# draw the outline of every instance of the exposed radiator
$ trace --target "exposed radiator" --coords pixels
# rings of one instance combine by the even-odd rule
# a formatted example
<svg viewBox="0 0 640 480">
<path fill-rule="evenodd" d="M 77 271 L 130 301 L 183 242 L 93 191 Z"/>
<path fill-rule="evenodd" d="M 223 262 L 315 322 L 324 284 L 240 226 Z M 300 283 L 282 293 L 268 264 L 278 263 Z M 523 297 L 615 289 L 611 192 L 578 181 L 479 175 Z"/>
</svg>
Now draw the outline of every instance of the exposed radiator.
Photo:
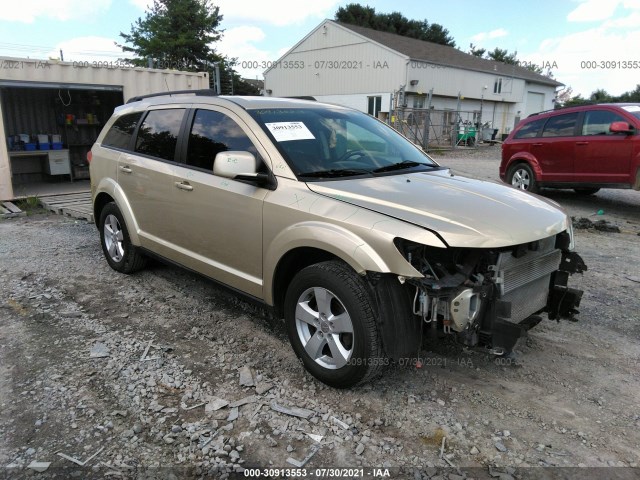
<svg viewBox="0 0 640 480">
<path fill-rule="evenodd" d="M 504 252 L 500 254 L 495 268 L 496 272 L 496 282 L 499 288 L 501 301 L 511 302 L 511 316 L 510 321 L 518 323 L 546 306 L 551 274 L 559 268 L 562 255 L 560 250 L 555 249 L 555 237 L 550 237 L 539 242 L 537 251 L 528 250 L 525 255 L 518 258 L 514 257 L 510 252 Z"/>
</svg>

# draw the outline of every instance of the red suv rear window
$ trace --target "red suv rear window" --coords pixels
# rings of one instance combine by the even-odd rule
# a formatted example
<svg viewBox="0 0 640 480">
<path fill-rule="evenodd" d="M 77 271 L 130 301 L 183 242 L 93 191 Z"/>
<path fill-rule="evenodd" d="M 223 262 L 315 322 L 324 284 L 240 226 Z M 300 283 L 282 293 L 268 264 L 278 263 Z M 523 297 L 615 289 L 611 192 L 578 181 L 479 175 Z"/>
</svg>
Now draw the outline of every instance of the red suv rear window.
<svg viewBox="0 0 640 480">
<path fill-rule="evenodd" d="M 528 138 L 532 138 L 537 136 L 541 128 L 545 122 L 546 118 L 536 120 L 532 121 L 522 126 L 514 135 L 514 139 Z"/>
</svg>

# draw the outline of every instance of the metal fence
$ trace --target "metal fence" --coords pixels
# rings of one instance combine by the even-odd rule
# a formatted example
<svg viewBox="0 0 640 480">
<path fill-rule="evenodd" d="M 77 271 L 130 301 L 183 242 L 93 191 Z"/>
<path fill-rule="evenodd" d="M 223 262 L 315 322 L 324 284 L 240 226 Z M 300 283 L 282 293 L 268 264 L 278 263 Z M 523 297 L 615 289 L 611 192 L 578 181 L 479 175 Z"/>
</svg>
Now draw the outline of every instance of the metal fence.
<svg viewBox="0 0 640 480">
<path fill-rule="evenodd" d="M 390 125 L 409 139 L 427 151 L 431 149 L 450 149 L 462 147 L 475 148 L 480 140 L 490 140 L 493 131 L 488 124 L 482 125 L 480 116 L 478 111 L 440 110 L 425 108 L 398 108 L 391 111 Z"/>
</svg>

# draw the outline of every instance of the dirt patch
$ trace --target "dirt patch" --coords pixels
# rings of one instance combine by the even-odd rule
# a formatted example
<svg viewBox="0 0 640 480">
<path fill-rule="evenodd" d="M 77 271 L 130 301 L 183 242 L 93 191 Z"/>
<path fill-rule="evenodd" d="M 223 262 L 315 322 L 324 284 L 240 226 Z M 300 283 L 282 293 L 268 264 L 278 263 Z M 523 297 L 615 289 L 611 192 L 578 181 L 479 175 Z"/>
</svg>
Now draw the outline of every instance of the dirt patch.
<svg viewBox="0 0 640 480">
<path fill-rule="evenodd" d="M 572 217 L 573 226 L 577 229 L 581 229 L 585 230 L 592 229 L 597 231 L 613 233 L 620 233 L 621 231 L 619 227 L 610 223 L 609 221 L 605 220 L 601 220 L 593 221 L 587 218 L 583 217 L 575 218 L 577 217 Z"/>
<path fill-rule="evenodd" d="M 617 223 L 629 221 L 620 233 L 612 234 L 592 229 L 576 230 L 578 249 L 590 269 L 571 281 L 585 291 L 578 323 L 542 321 L 516 348 L 517 359 L 496 358 L 482 351 L 468 350 L 446 340 L 424 346 L 421 366 L 391 366 L 379 380 L 344 392 L 327 388 L 305 373 L 289 346 L 282 325 L 263 312 L 201 278 L 181 270 L 157 264 L 136 275 L 124 276 L 111 271 L 103 259 L 95 226 L 61 217 L 39 215 L 0 222 L 0 432 L 0 477 L 17 478 L 30 475 L 28 465 L 34 460 L 52 463 L 43 476 L 117 478 L 182 478 L 208 475 L 214 478 L 244 478 L 243 468 L 293 468 L 287 459 L 301 460 L 320 446 L 305 467 L 309 470 L 338 467 L 388 470 L 392 478 L 428 478 L 437 474 L 511 478 L 532 476 L 536 467 L 559 468 L 569 478 L 603 478 L 609 472 L 635 473 L 640 459 L 640 320 L 640 284 L 636 281 L 640 255 L 635 228 L 637 218 L 611 203 L 606 210 Z M 276 412 L 270 404 L 311 410 L 308 419 Z M 248 366 L 254 385 L 240 386 L 240 368 Z M 82 462 L 90 458 L 84 467 L 58 455 L 59 452 Z M 90 356 L 99 343 L 103 357 Z M 569 210 L 579 216 L 582 207 Z"/>
</svg>

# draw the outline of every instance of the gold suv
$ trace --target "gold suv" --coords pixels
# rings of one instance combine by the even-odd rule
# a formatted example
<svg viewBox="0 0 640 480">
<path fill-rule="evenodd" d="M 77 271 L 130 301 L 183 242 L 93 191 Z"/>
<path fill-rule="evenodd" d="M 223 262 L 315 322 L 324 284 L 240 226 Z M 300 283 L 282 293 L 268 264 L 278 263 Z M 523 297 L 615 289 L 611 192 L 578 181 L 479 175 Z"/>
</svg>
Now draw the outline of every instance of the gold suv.
<svg viewBox="0 0 640 480">
<path fill-rule="evenodd" d="M 90 168 L 94 211 L 106 260 L 113 269 L 126 274 L 142 268 L 149 254 L 182 265 L 265 304 L 284 320 L 293 349 L 309 372 L 328 385 L 345 388 L 371 379 L 389 362 L 415 363 L 425 331 L 454 338 L 468 346 L 482 345 L 495 354 L 508 354 L 522 335 L 541 320 L 542 311 L 551 319 L 574 316 L 583 292 L 567 287 L 568 275 L 587 269 L 573 249 L 571 222 L 555 203 L 507 186 L 460 177 L 440 165 L 390 127 L 368 115 L 347 108 L 301 100 L 254 97 L 218 97 L 207 91 L 171 92 L 134 98 L 116 110 L 92 148 Z"/>
</svg>

